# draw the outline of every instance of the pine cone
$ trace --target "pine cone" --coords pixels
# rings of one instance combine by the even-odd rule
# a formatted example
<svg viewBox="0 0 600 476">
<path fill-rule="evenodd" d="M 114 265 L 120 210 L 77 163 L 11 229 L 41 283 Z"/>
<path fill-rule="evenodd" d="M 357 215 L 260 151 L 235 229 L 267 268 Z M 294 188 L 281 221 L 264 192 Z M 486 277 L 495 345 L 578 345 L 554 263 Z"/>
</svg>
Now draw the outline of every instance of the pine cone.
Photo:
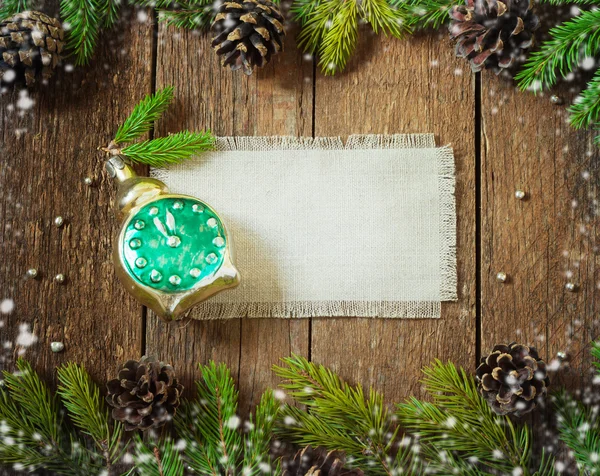
<svg viewBox="0 0 600 476">
<path fill-rule="evenodd" d="M 47 80 L 52 76 L 54 69 L 61 59 L 60 54 L 63 48 L 64 31 L 59 21 L 44 14 L 36 11 L 26 11 L 0 22 L 0 82 L 4 84 L 16 82 L 25 82 L 27 86 L 33 85 L 38 79 Z"/>
<path fill-rule="evenodd" d="M 541 403 L 546 395 L 549 382 L 546 369 L 546 365 L 539 357 L 535 348 L 514 343 L 507 345 L 496 345 L 490 355 L 481 359 L 481 363 L 476 372 L 479 389 L 495 413 L 502 415 L 512 414 L 518 417 L 533 410 L 537 404 Z"/>
<path fill-rule="evenodd" d="M 184 387 L 177 382 L 173 367 L 161 363 L 152 358 L 142 357 L 139 361 L 131 360 L 126 362 L 121 368 L 116 379 L 112 380 L 107 383 L 108 394 L 106 398 L 109 405 L 113 407 L 112 416 L 115 420 L 123 422 L 127 431 L 139 429 L 144 430 L 161 427 L 174 416 Z"/>
<path fill-rule="evenodd" d="M 235 1 L 226 1 L 221 4 L 212 26 L 212 30 L 218 35 L 211 42 L 217 54 L 222 58 L 222 66 L 230 66 L 233 71 L 242 68 L 247 75 L 251 74 L 255 66 L 262 67 L 269 62 L 272 56 L 284 48 L 282 38 L 285 34 L 283 23 L 283 18 L 277 6 L 268 0 L 239 0 Z"/>
<path fill-rule="evenodd" d="M 345 457 L 342 452 L 334 451 L 328 451 L 321 447 L 314 449 L 308 446 L 295 453 L 292 458 L 284 459 L 282 476 L 364 476 L 363 472 L 359 470 L 345 468 Z"/>
<path fill-rule="evenodd" d="M 497 73 L 511 66 L 524 50 L 532 46 L 534 39 L 533 33 L 539 26 L 539 19 L 531 10 L 531 0 L 466 0 L 466 5 L 455 6 L 451 9 L 450 38 L 457 41 L 456 48 L 456 56 L 468 59 L 474 72 L 479 72 L 485 67 L 493 70 Z"/>
</svg>

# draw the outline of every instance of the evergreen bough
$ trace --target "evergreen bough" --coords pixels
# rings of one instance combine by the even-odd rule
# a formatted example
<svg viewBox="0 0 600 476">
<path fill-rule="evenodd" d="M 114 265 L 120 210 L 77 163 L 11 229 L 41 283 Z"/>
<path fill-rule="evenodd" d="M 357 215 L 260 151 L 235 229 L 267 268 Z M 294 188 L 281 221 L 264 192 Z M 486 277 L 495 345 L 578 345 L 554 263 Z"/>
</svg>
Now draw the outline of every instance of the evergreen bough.
<svg viewBox="0 0 600 476">
<path fill-rule="evenodd" d="M 185 160 L 197 153 L 212 150 L 216 141 L 210 131 L 193 132 L 184 131 L 169 135 L 165 137 L 155 138 L 135 143 L 131 143 L 152 129 L 155 121 L 159 119 L 169 106 L 173 99 L 174 88 L 169 86 L 147 96 L 135 106 L 132 112 L 125 121 L 118 129 L 114 138 L 107 147 L 100 148 L 105 152 L 112 155 L 121 155 L 129 158 L 132 162 L 141 163 L 155 167 L 160 167 Z"/>
<path fill-rule="evenodd" d="M 201 378 L 197 381 L 195 399 L 183 401 L 174 419 L 173 432 L 163 430 L 161 438 L 150 432 L 144 437 L 139 433 L 127 438 L 120 423 L 113 421 L 97 386 L 81 365 L 68 363 L 58 368 L 58 391 L 54 395 L 24 359 L 18 359 L 16 373 L 5 372 L 0 392 L 0 463 L 22 471 L 48 470 L 54 474 L 75 475 L 114 474 L 116 467 L 129 464 L 129 475 L 160 476 L 182 476 L 189 473 L 217 476 L 256 476 L 281 473 L 281 458 L 272 456 L 271 448 L 276 437 L 303 447 L 308 445 L 346 453 L 346 464 L 372 475 L 460 474 L 470 476 L 491 476 L 497 474 L 520 474 L 524 476 L 552 476 L 556 474 L 554 457 L 534 451 L 531 426 L 526 422 L 517 423 L 509 417 L 495 415 L 479 392 L 474 377 L 451 363 L 436 361 L 424 370 L 423 384 L 430 398 L 426 401 L 411 398 L 393 408 L 388 407 L 381 392 L 348 384 L 331 370 L 295 355 L 282 360 L 282 365 L 274 367 L 290 400 L 286 406 L 269 390 L 264 393 L 252 416 L 244 423 L 237 415 L 238 392 L 228 368 L 223 364 L 200 365 Z M 600 473 L 600 411 L 597 405 L 580 403 L 562 389 L 553 396 L 560 438 L 570 449 L 583 476 Z M 600 380 L 600 345 L 599 341 L 591 348 L 597 375 Z"/>
</svg>

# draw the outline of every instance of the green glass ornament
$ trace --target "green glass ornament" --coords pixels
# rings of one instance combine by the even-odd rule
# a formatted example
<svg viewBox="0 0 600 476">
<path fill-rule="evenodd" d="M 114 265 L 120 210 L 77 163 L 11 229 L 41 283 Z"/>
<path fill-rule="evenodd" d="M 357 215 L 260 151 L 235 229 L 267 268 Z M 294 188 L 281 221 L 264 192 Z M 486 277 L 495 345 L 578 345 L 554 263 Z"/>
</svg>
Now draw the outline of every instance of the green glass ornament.
<svg viewBox="0 0 600 476">
<path fill-rule="evenodd" d="M 193 197 L 182 195 L 170 194 L 165 184 L 157 179 L 139 176 L 119 157 L 113 157 L 106 163 L 109 174 L 119 182 L 116 205 L 118 214 L 123 222 L 114 247 L 114 261 L 117 275 L 131 294 L 165 320 L 176 320 L 194 305 L 223 290 L 237 286 L 240 280 L 239 274 L 232 262 L 232 250 L 229 236 L 220 218 L 209 205 Z"/>
</svg>

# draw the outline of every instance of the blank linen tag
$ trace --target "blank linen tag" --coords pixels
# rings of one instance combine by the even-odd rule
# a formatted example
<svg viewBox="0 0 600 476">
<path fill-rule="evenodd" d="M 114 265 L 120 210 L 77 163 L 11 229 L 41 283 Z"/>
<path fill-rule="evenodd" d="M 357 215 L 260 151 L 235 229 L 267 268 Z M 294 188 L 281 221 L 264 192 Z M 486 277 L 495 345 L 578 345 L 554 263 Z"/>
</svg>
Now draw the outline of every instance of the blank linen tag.
<svg viewBox="0 0 600 476">
<path fill-rule="evenodd" d="M 455 181 L 452 148 L 435 148 L 433 135 L 427 135 L 351 136 L 345 146 L 339 138 L 242 137 L 217 139 L 217 150 L 166 169 L 154 170 L 152 175 L 166 182 L 172 192 L 192 195 L 212 206 L 224 221 L 234 245 L 234 261 L 242 276 L 241 286 L 221 293 L 193 308 L 190 316 L 199 319 L 250 317 L 275 317 L 354 316 L 396 318 L 440 318 L 441 301 L 457 300 Z"/>
</svg>

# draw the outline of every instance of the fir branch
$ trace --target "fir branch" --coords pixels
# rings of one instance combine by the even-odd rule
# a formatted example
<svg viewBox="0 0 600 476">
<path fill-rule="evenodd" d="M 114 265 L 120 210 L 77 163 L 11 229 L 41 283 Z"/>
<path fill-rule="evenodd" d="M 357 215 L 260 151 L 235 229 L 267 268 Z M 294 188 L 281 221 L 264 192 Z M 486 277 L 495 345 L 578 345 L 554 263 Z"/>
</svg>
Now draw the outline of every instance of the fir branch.
<svg viewBox="0 0 600 476">
<path fill-rule="evenodd" d="M 43 468 L 51 471 L 55 474 L 76 475 L 85 475 L 98 472 L 99 468 L 91 459 L 87 449 L 65 425 L 61 417 L 57 399 L 51 395 L 46 386 L 25 360 L 19 358 L 17 362 L 18 374 L 3 372 L 5 389 L 0 390 L 0 417 L 2 437 L 0 441 L 0 463 L 17 465 L 18 467 L 32 471 Z"/>
<path fill-rule="evenodd" d="M 456 5 L 456 1 L 450 0 L 407 0 L 406 2 L 399 0 L 395 0 L 395 4 L 406 8 L 410 14 L 409 19 L 409 25 L 419 29 L 427 29 L 425 28 L 438 29 L 450 20 L 449 13 L 452 7 Z"/>
<path fill-rule="evenodd" d="M 135 449 L 134 456 L 135 469 L 140 476 L 184 476 L 184 466 L 182 458 L 179 451 L 176 446 L 170 438 L 165 439 L 156 444 L 144 442 L 139 434 L 135 436 Z"/>
<path fill-rule="evenodd" d="M 61 0 L 60 5 L 60 11 L 62 20 L 68 31 L 67 48 L 74 54 L 76 65 L 83 65 L 88 63 L 96 46 L 98 34 L 101 27 L 103 10 L 101 4 L 101 0 Z"/>
<path fill-rule="evenodd" d="M 212 23 L 216 14 L 214 3 L 210 0 L 187 1 L 177 2 L 177 7 L 173 9 L 158 9 L 159 20 L 169 25 L 172 25 L 178 28 L 195 29 L 208 29 Z"/>
<path fill-rule="evenodd" d="M 60 384 L 57 391 L 61 396 L 65 407 L 75 425 L 85 433 L 91 436 L 100 450 L 109 469 L 116 461 L 120 455 L 119 449 L 123 430 L 121 423 L 116 422 L 112 431 L 109 425 L 109 413 L 100 394 L 99 387 L 92 382 L 91 378 L 84 368 L 73 363 L 69 363 L 58 368 L 58 377 Z"/>
<path fill-rule="evenodd" d="M 380 31 L 398 38 L 402 37 L 404 33 L 410 32 L 408 25 L 406 13 L 399 5 L 391 5 L 388 0 L 363 0 L 361 4 L 361 13 L 364 19 L 371 24 L 375 34 L 378 34 Z"/>
<path fill-rule="evenodd" d="M 194 132 L 185 131 L 163 137 L 137 143 L 127 146 L 120 150 L 121 154 L 127 157 L 134 162 L 143 163 L 155 167 L 163 167 L 169 164 L 176 163 L 186 159 L 197 153 L 214 149 L 215 140 L 210 131 L 202 132 Z"/>
<path fill-rule="evenodd" d="M 517 74 L 516 78 L 521 89 L 526 89 L 532 87 L 536 90 L 545 87 L 552 87 L 557 82 L 557 73 L 564 77 L 578 66 L 583 57 L 592 57 L 596 56 L 600 47 L 600 10 L 583 11 L 579 16 L 571 20 L 551 29 L 549 33 L 550 39 L 542 43 L 541 48 L 537 51 L 531 54 L 522 71 Z"/>
<path fill-rule="evenodd" d="M 9 18 L 18 13 L 29 10 L 28 0 L 4 0 L 0 5 L 0 21 Z"/>
<path fill-rule="evenodd" d="M 295 16 L 294 20 L 300 22 L 303 28 L 298 36 L 298 46 L 310 54 L 316 54 L 319 50 L 324 35 L 331 26 L 334 18 L 340 7 L 340 3 L 335 0 L 315 0 L 314 4 L 311 0 L 298 0 L 297 7 L 295 1 L 291 8 Z"/>
<path fill-rule="evenodd" d="M 273 435 L 274 428 L 281 410 L 281 404 L 275 398 L 272 391 L 268 390 L 262 395 L 261 400 L 256 409 L 254 419 L 250 416 L 248 433 L 245 438 L 243 466 L 242 474 L 246 476 L 258 476 L 265 474 L 265 462 L 271 469 L 273 465 L 269 456 L 271 440 Z M 276 467 L 274 472 L 277 473 Z"/>
<path fill-rule="evenodd" d="M 100 4 L 101 12 L 100 16 L 103 18 L 103 27 L 108 28 L 112 27 L 116 22 L 118 18 L 121 4 L 121 0 L 101 0 L 102 3 Z"/>
<path fill-rule="evenodd" d="M 309 412 L 293 407 L 286 407 L 286 424 L 277 429 L 280 433 L 300 445 L 322 446 L 330 450 L 340 450 L 347 453 L 352 466 L 359 467 L 369 474 L 378 475 L 392 474 L 393 469 L 390 464 L 398 431 L 383 401 L 383 396 L 371 389 L 367 396 L 360 385 L 351 387 L 330 370 L 322 366 L 318 366 L 299 356 L 283 359 L 285 366 L 274 366 L 274 372 L 285 381 L 282 386 L 296 402 L 308 406 Z M 402 458 L 396 463 L 400 466 L 410 467 L 410 462 Z"/>
<path fill-rule="evenodd" d="M 434 403 L 423 402 L 413 397 L 403 404 L 398 405 L 397 415 L 405 428 L 418 433 L 422 442 L 433 446 L 436 450 L 451 453 L 457 451 L 467 458 L 472 458 L 490 469 L 510 474 L 514 468 L 521 468 L 524 475 L 529 474 L 530 454 L 531 446 L 528 426 L 516 427 L 508 417 L 499 417 L 492 412 L 487 403 L 479 393 L 474 379 L 462 369 L 458 370 L 453 364 L 445 364 L 437 361 L 431 366 L 424 369 L 425 378 L 423 382 Z"/>
<path fill-rule="evenodd" d="M 570 122 L 573 127 L 577 129 L 589 127 L 600 120 L 600 69 L 598 69 L 589 83 L 587 87 L 575 101 L 569 109 L 570 115 Z"/>
<path fill-rule="evenodd" d="M 339 71 L 343 70 L 356 47 L 358 36 L 358 8 L 356 0 L 349 0 L 341 2 L 336 2 L 336 0 L 328 0 L 329 3 L 334 2 L 338 3 L 330 23 L 325 24 L 326 30 L 322 35 L 322 39 L 319 49 L 319 55 L 320 57 L 319 64 L 324 75 L 332 75 Z"/>
<path fill-rule="evenodd" d="M 174 89 L 171 85 L 155 92 L 154 94 L 148 95 L 136 105 L 132 112 L 122 125 L 118 129 L 113 142 L 116 145 L 126 143 L 138 138 L 150 130 L 153 126 L 154 122 L 160 118 L 163 113 L 167 110 L 173 99 Z"/>
<path fill-rule="evenodd" d="M 600 474 L 600 422 L 598 409 L 586 409 L 580 402 L 576 402 L 566 391 L 562 390 L 554 395 L 554 404 L 557 415 L 557 422 L 560 438 L 569 448 L 573 453 L 575 459 L 580 467 L 588 474 Z"/>
</svg>

